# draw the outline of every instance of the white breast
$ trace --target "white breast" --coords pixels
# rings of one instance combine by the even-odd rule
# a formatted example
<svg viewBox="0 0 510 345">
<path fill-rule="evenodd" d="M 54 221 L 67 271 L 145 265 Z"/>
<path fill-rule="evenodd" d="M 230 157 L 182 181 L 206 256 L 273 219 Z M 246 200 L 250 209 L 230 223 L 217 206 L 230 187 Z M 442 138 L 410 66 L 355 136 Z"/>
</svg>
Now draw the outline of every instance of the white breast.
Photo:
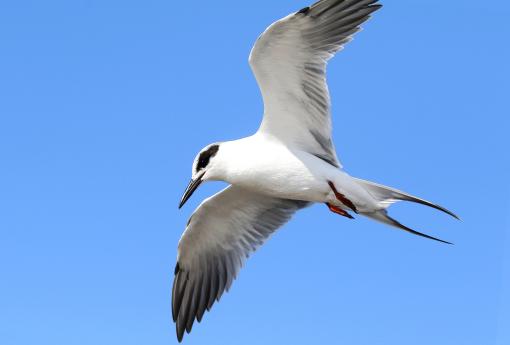
<svg viewBox="0 0 510 345">
<path fill-rule="evenodd" d="M 222 144 L 222 150 L 229 150 L 225 153 L 229 158 L 230 163 L 226 173 L 226 181 L 233 184 L 264 194 L 282 198 L 318 202 L 324 202 L 330 191 L 327 181 L 336 179 L 341 171 L 309 153 L 289 148 L 278 141 L 258 134 L 241 140 Z"/>
</svg>

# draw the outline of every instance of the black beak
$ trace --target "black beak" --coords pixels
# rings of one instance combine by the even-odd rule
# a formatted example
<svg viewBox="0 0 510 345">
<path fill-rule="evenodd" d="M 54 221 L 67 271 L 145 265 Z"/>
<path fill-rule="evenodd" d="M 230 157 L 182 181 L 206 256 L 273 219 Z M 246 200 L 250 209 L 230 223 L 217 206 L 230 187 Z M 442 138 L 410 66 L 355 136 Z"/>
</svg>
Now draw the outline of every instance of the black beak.
<svg viewBox="0 0 510 345">
<path fill-rule="evenodd" d="M 186 189 L 183 195 L 179 205 L 179 209 L 181 209 L 188 200 L 199 186 L 202 182 L 202 180 L 203 174 L 194 180 L 192 179 Z"/>
</svg>

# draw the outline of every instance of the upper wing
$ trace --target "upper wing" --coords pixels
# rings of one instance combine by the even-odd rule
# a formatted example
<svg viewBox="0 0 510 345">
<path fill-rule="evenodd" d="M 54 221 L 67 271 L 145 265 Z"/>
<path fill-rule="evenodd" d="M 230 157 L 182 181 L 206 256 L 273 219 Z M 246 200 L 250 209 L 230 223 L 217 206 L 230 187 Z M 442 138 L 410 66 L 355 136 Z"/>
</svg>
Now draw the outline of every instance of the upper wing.
<svg viewBox="0 0 510 345">
<path fill-rule="evenodd" d="M 322 0 L 309 7 L 305 8 L 274 23 L 265 31 L 255 44 L 250 55 L 250 64 L 260 87 L 264 102 L 264 117 L 259 131 L 272 135 L 285 142 L 306 150 L 339 167 L 338 161 L 331 137 L 330 99 L 326 79 L 326 69 L 327 61 L 348 42 L 352 39 L 353 34 L 360 30 L 360 25 L 368 19 L 371 13 L 382 7 L 375 3 L 379 0 Z"/>
<path fill-rule="evenodd" d="M 228 290 L 247 257 L 261 245 L 272 233 L 289 220 L 296 211 L 307 206 L 307 202 L 279 199 L 256 194 L 231 185 L 214 196 L 204 201 L 192 216 L 178 245 L 178 256 L 172 294 L 172 306 L 173 318 L 176 323 L 177 337 L 181 341 L 185 330 L 190 333 L 195 318 L 200 322 L 205 311 L 210 309 L 215 300 L 219 300 L 225 290 Z"/>
</svg>

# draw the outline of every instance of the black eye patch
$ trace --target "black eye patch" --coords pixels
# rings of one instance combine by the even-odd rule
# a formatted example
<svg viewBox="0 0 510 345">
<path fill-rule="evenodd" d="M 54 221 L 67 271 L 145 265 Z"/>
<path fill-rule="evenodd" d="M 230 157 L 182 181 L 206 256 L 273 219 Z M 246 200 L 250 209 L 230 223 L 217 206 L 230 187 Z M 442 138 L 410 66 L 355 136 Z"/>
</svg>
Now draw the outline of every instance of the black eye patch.
<svg viewBox="0 0 510 345">
<path fill-rule="evenodd" d="M 209 163 L 211 158 L 215 156 L 217 153 L 219 149 L 219 145 L 212 145 L 209 149 L 201 153 L 198 160 L 196 168 L 196 172 L 197 172 L 205 168 Z"/>
</svg>

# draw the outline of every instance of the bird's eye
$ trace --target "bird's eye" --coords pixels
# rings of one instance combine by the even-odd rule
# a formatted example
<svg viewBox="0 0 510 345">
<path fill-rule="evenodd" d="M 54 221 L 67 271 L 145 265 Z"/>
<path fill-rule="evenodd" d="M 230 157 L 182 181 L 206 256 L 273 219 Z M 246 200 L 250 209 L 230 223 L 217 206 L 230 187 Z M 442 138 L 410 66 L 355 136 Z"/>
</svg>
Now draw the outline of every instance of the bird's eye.
<svg viewBox="0 0 510 345">
<path fill-rule="evenodd" d="M 209 163 L 211 158 L 215 156 L 219 149 L 219 145 L 213 145 L 208 149 L 200 154 L 196 168 L 196 172 L 198 172 L 206 167 Z"/>
<path fill-rule="evenodd" d="M 196 168 L 197 172 L 203 169 L 208 165 L 209 161 L 209 157 L 205 158 L 206 157 L 202 158 L 202 156 L 199 160 Z"/>
</svg>

